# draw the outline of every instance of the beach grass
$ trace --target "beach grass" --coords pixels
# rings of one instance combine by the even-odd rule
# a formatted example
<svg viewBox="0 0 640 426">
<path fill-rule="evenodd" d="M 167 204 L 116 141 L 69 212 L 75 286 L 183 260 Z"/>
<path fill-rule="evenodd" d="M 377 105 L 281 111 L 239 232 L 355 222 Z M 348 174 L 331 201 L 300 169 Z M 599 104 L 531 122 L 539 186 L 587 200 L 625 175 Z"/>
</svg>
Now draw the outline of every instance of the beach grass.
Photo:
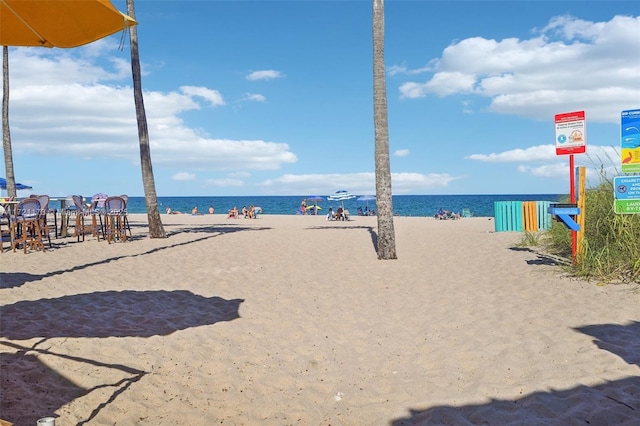
<svg viewBox="0 0 640 426">
<path fill-rule="evenodd" d="M 584 243 L 582 252 L 573 264 L 569 267 L 575 275 L 587 279 L 610 283 L 614 282 L 635 283 L 640 283 L 640 215 L 634 214 L 616 214 L 613 209 L 614 199 L 613 180 L 603 175 L 598 187 L 587 189 L 585 204 L 585 215 Z M 559 222 L 554 222 L 550 230 L 545 234 L 544 243 L 547 248 L 556 254 L 567 257 L 571 257 L 571 231 Z"/>
</svg>

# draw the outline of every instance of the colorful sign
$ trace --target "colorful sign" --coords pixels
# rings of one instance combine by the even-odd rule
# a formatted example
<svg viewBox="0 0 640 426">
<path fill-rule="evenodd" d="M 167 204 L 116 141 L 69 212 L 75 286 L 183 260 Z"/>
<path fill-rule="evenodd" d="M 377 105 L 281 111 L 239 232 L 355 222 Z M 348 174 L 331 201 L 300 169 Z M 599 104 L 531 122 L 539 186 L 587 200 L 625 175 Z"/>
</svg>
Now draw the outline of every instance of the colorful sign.
<svg viewBox="0 0 640 426">
<path fill-rule="evenodd" d="M 640 109 L 634 110 L 626 110 L 621 112 L 621 168 L 623 173 L 635 173 L 640 172 Z"/>
<path fill-rule="evenodd" d="M 614 178 L 614 212 L 620 214 L 627 214 L 640 213 L 640 176 L 619 176 Z"/>
<path fill-rule="evenodd" d="M 586 152 L 586 123 L 584 111 L 555 114 L 556 140 L 556 155 L 579 154 Z"/>
</svg>

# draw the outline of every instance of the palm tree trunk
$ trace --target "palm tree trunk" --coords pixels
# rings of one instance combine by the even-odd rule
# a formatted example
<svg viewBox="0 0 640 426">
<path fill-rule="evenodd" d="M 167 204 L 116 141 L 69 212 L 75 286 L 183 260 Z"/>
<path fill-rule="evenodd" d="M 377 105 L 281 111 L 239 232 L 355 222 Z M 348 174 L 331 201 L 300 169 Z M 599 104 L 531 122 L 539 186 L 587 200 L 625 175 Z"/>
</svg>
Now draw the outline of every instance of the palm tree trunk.
<svg viewBox="0 0 640 426">
<path fill-rule="evenodd" d="M 131 61 L 134 91 L 134 96 L 138 128 L 140 151 L 142 176 L 149 227 L 149 236 L 152 238 L 166 238 L 166 233 L 163 226 L 159 212 L 151 159 L 148 129 L 141 84 L 141 75 L 138 46 L 137 29 L 135 25 L 129 28 L 130 33 L 131 51 Z M 126 0 L 128 14 L 131 18 L 135 19 L 135 13 L 133 0 Z"/>
<path fill-rule="evenodd" d="M 17 195 L 15 181 L 10 133 L 9 120 L 9 75 L 8 52 L 8 47 L 3 45 L 3 88 L 2 111 L 3 143 L 4 156 L 7 186 L 7 195 L 16 199 Z"/>
<path fill-rule="evenodd" d="M 389 147 L 388 122 L 384 54 L 384 0 L 373 0 L 373 60 L 375 151 L 376 202 L 377 214 L 378 236 L 377 240 L 378 258 L 384 260 L 397 259 L 393 218 L 393 212 Z"/>
</svg>

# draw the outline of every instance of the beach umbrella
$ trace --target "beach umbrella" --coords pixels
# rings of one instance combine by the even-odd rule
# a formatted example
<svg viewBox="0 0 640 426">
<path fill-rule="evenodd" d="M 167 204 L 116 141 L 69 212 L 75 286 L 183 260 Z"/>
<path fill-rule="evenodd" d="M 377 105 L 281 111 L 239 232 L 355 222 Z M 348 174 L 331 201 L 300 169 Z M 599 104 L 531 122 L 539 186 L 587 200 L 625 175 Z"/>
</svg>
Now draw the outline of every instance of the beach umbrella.
<svg viewBox="0 0 640 426">
<path fill-rule="evenodd" d="M 313 202 L 314 204 L 315 209 L 314 210 L 314 214 L 317 214 L 317 210 L 319 210 L 320 209 L 317 203 L 320 202 L 324 201 L 324 198 L 320 196 L 312 196 L 307 198 L 307 201 Z"/>
<path fill-rule="evenodd" d="M 33 189 L 31 188 L 33 187 L 19 183 L 16 183 L 15 185 L 17 190 Z M 5 190 L 7 189 L 7 182 L 5 178 L 0 178 L 0 189 Z"/>
<path fill-rule="evenodd" d="M 131 26 L 137 24 L 135 20 L 119 11 L 113 5 L 110 0 L 85 0 L 81 1 L 73 0 L 0 0 L 0 45 L 7 46 L 34 46 L 68 48 L 81 46 L 126 29 Z"/>
<path fill-rule="evenodd" d="M 357 198 L 357 201 L 366 202 L 366 207 L 368 211 L 368 201 L 372 201 L 376 200 L 376 196 L 372 195 L 364 195 Z"/>
<path fill-rule="evenodd" d="M 351 193 L 346 190 L 339 190 L 327 197 L 328 200 L 333 201 L 340 201 L 343 209 L 344 211 L 344 201 L 347 200 L 355 198 L 356 196 L 351 194 Z"/>
<path fill-rule="evenodd" d="M 28 0 L 0 0 L 0 46 L 31 46 L 68 48 L 82 46 L 118 32 L 123 31 L 133 25 L 137 24 L 135 20 L 117 10 L 110 0 Z M 5 163 L 11 165 L 13 161 L 10 151 L 5 153 Z M 3 120 L 3 133 L 8 130 L 9 124 Z M 7 116 L 3 102 L 3 118 Z"/>
</svg>

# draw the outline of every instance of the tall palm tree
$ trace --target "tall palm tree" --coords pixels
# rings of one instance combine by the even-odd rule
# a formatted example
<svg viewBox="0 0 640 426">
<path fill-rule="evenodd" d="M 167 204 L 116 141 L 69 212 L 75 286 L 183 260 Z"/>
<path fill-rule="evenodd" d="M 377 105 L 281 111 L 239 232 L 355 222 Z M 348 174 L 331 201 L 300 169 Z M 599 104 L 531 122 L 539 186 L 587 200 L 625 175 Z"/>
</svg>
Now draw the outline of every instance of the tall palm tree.
<svg viewBox="0 0 640 426">
<path fill-rule="evenodd" d="M 142 176 L 149 227 L 149 236 L 152 238 L 166 238 L 166 233 L 163 226 L 159 212 L 151 159 L 148 129 L 141 84 L 141 76 L 138 45 L 137 26 L 131 26 L 129 29 L 130 34 L 131 52 L 131 62 L 133 79 L 134 93 L 139 138 Z M 127 13 L 131 18 L 135 19 L 135 13 L 133 0 L 127 0 Z"/>
<path fill-rule="evenodd" d="M 387 102 L 385 75 L 384 48 L 384 0 L 373 0 L 373 69 L 374 93 L 375 158 L 376 196 L 378 234 L 377 242 L 378 252 L 378 258 L 384 260 L 397 259 L 394 230 L 389 146 Z"/>
<path fill-rule="evenodd" d="M 9 123 L 9 80 L 8 47 L 3 45 L 3 88 L 2 111 L 3 145 L 7 187 L 7 196 L 16 198 L 17 194 L 15 183 L 15 177 L 14 173 L 12 152 Z"/>
</svg>

